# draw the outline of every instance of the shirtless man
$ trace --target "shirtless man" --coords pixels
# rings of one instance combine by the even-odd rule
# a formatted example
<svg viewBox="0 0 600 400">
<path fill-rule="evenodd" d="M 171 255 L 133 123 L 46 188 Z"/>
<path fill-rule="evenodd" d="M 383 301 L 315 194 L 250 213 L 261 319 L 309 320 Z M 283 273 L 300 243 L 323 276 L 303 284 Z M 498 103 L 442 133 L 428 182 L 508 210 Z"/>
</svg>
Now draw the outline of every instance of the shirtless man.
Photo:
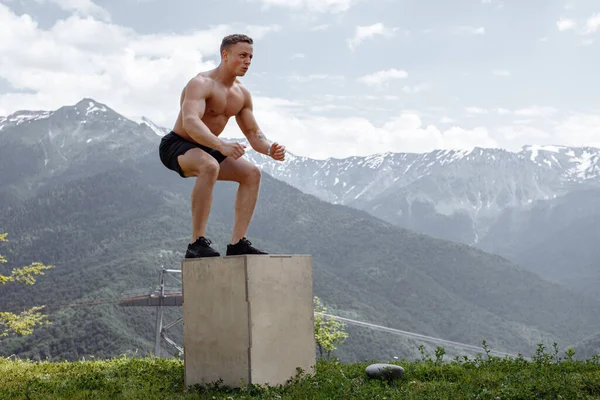
<svg viewBox="0 0 600 400">
<path fill-rule="evenodd" d="M 206 225 L 211 206 L 213 186 L 217 180 L 232 181 L 239 183 L 235 201 L 235 216 L 231 242 L 227 247 L 227 255 L 254 254 L 268 254 L 254 247 L 245 236 L 256 205 L 261 177 L 260 170 L 242 157 L 245 152 L 245 145 L 233 142 L 226 142 L 219 138 L 230 117 L 235 116 L 237 123 L 253 149 L 278 161 L 285 160 L 285 147 L 267 140 L 254 118 L 251 94 L 236 78 L 246 74 L 253 56 L 253 40 L 246 35 L 234 34 L 223 38 L 221 46 L 221 62 L 217 68 L 200 73 L 190 80 L 182 91 L 180 102 L 180 111 L 173 130 L 162 138 L 159 150 L 161 160 L 164 165 L 184 178 L 195 177 L 196 181 L 191 195 L 192 235 L 185 257 L 190 258 L 220 256 L 205 236 Z"/>
</svg>

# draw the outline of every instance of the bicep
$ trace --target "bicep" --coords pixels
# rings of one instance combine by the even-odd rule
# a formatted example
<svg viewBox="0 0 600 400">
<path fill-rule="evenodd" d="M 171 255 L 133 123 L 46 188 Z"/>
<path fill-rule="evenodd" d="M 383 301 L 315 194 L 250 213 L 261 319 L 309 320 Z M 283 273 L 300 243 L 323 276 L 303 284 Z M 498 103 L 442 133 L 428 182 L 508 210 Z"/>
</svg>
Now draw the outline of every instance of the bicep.
<svg viewBox="0 0 600 400">
<path fill-rule="evenodd" d="M 201 118 L 204 114 L 206 106 L 206 100 L 209 93 L 208 84 L 197 79 L 191 81 L 186 87 L 181 107 L 182 113 L 182 118 L 185 120 L 190 117 L 195 118 Z"/>
<path fill-rule="evenodd" d="M 253 107 L 252 100 L 249 94 L 246 94 L 246 100 L 244 106 L 236 116 L 236 120 L 239 126 L 242 131 L 246 136 L 250 136 L 258 134 L 259 128 L 253 113 Z"/>
</svg>

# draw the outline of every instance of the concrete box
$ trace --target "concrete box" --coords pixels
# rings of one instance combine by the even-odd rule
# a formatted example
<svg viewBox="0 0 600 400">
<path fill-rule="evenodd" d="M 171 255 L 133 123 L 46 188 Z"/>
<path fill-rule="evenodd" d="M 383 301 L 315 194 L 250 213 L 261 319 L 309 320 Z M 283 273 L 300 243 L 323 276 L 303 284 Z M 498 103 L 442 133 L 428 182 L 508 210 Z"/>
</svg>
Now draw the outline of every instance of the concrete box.
<svg viewBox="0 0 600 400">
<path fill-rule="evenodd" d="M 312 257 L 305 255 L 243 255 L 182 260 L 183 323 L 185 385 L 204 385 L 222 380 L 222 385 L 237 388 L 250 384 L 267 384 L 273 386 L 284 383 L 296 375 L 298 366 L 307 374 L 312 374 L 316 359 L 316 345 L 314 335 L 314 316 L 312 276 Z"/>
</svg>

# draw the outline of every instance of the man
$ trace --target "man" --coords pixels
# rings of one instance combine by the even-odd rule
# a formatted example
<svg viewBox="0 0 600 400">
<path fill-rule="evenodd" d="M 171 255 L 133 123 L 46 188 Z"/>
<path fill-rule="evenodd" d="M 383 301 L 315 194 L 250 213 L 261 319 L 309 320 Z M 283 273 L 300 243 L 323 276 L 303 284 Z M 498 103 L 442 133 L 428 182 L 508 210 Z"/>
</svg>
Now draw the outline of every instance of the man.
<svg viewBox="0 0 600 400">
<path fill-rule="evenodd" d="M 226 255 L 255 254 L 268 254 L 264 250 L 256 249 L 245 236 L 256 205 L 260 184 L 261 174 L 258 168 L 243 158 L 246 146 L 233 142 L 226 142 L 219 138 L 230 117 L 235 116 L 237 123 L 253 149 L 278 161 L 284 161 L 286 147 L 268 141 L 260 129 L 253 114 L 253 105 L 250 93 L 237 78 L 246 74 L 253 58 L 253 39 L 243 34 L 233 34 L 223 38 L 221 45 L 221 62 L 217 68 L 199 73 L 187 83 L 181 94 L 179 115 L 172 131 L 162 138 L 159 150 L 160 158 L 163 164 L 184 178 L 195 176 L 196 180 L 191 194 L 192 236 L 185 257 L 190 258 L 220 256 L 219 252 L 211 247 L 211 241 L 204 236 L 212 201 L 213 186 L 217 180 L 232 181 L 239 183 L 235 201 L 235 216 L 231 242 L 227 247 Z"/>
</svg>

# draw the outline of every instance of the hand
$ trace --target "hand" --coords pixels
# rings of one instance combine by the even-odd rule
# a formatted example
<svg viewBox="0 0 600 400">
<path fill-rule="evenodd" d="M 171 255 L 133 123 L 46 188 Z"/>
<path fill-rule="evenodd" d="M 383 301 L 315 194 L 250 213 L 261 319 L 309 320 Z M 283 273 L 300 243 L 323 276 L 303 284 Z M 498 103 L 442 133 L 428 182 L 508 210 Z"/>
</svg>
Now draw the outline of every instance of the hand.
<svg viewBox="0 0 600 400">
<path fill-rule="evenodd" d="M 226 142 L 220 147 L 219 151 L 224 155 L 232 158 L 238 160 L 245 152 L 246 146 L 242 144 L 235 142 Z"/>
<path fill-rule="evenodd" d="M 273 143 L 271 146 L 270 151 L 270 156 L 274 159 L 279 161 L 283 161 L 285 157 L 285 146 L 283 146 L 277 143 Z"/>
</svg>

